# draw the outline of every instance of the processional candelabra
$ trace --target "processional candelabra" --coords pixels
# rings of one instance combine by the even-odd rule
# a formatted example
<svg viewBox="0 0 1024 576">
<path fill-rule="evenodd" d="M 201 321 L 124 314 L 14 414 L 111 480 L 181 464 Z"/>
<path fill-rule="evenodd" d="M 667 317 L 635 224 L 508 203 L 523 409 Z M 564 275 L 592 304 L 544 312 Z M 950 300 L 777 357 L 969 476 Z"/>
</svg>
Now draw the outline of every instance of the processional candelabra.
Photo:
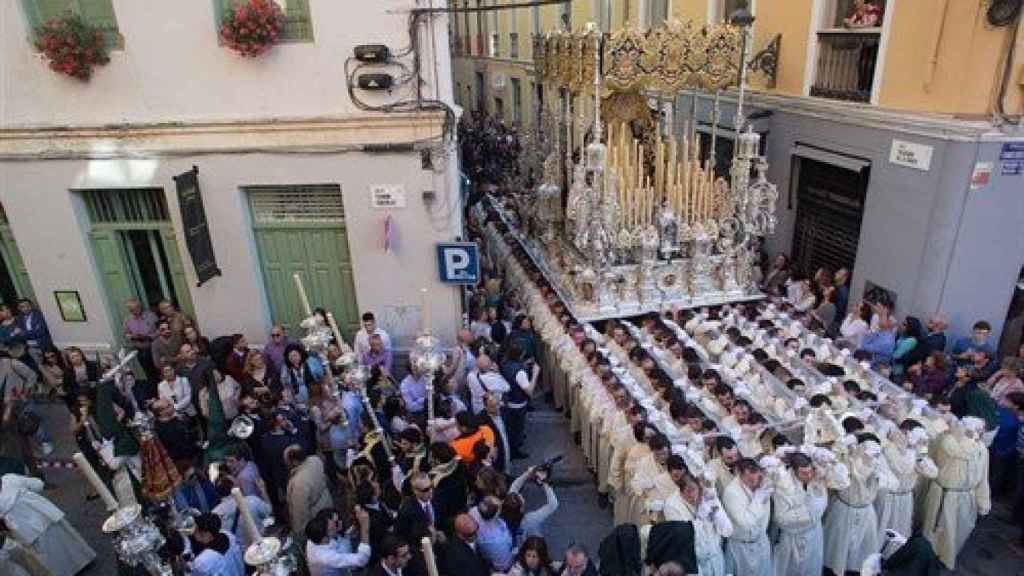
<svg viewBox="0 0 1024 576">
<path fill-rule="evenodd" d="M 655 309 L 667 303 L 701 305 L 756 294 L 752 271 L 756 238 L 774 233 L 777 188 L 766 179 L 767 161 L 760 153 L 760 138 L 743 116 L 750 30 L 748 26 L 717 31 L 718 38 L 729 38 L 735 50 L 729 61 L 739 72 L 739 90 L 732 161 L 728 180 L 716 172 L 716 154 L 722 82 L 736 83 L 720 79 L 714 90 L 710 147 L 703 144 L 697 129 L 695 87 L 690 118 L 681 134 L 662 135 L 655 129 L 624 120 L 614 108 L 606 127 L 602 117 L 602 100 L 614 101 L 625 68 L 639 76 L 640 62 L 649 56 L 642 43 L 689 33 L 688 46 L 702 33 L 677 25 L 661 34 L 625 31 L 602 41 L 593 26 L 567 43 L 564 34 L 534 44 L 539 66 L 548 80 L 564 81 L 566 68 L 588 74 L 590 66 L 573 62 L 593 58 L 593 116 L 591 132 L 585 135 L 582 121 L 563 103 L 566 149 L 564 156 L 568 183 L 564 228 L 560 236 L 580 255 L 573 270 L 560 270 L 570 279 L 564 287 L 583 316 Z M 544 180 L 537 190 L 523 220 L 543 223 L 541 251 L 556 269 L 565 255 L 558 242 L 550 241 L 555 223 L 549 219 L 549 198 L 559 193 L 557 172 L 550 169 L 560 152 L 553 149 L 545 160 Z M 646 109 L 646 87 L 637 80 L 627 92 Z M 609 93 L 602 78 L 602 53 L 605 66 L 618 75 Z M 539 133 L 554 133 L 549 115 L 539 114 L 543 126 L 534 127 Z M 650 50 L 653 55 L 673 53 L 675 46 L 658 45 Z M 635 63 L 615 69 L 616 63 L 639 52 Z M 663 79 L 652 80 L 650 90 L 660 91 Z M 570 91 L 583 89 L 585 82 L 569 82 Z M 718 45 L 707 44 L 709 62 Z M 574 139 L 580 154 L 573 154 L 570 145 Z M 580 46 L 566 53 L 564 45 Z"/>
</svg>

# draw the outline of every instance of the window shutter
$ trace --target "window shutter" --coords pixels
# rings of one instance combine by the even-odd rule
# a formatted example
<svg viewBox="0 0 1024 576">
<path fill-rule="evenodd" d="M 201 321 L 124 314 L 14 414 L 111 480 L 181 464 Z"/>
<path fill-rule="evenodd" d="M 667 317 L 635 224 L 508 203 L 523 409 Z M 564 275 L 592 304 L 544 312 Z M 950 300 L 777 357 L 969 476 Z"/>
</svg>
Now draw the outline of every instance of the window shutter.
<svg viewBox="0 0 1024 576">
<path fill-rule="evenodd" d="M 103 31 L 106 38 L 107 47 L 111 49 L 123 48 L 123 38 L 119 33 L 116 18 L 111 0 L 77 0 L 78 13 L 88 22 L 98 27 Z"/>
<path fill-rule="evenodd" d="M 214 12 L 214 21 L 219 34 L 220 26 L 225 12 L 230 4 L 229 0 L 213 0 Z"/>
<path fill-rule="evenodd" d="M 35 39 L 35 29 L 54 17 L 59 16 L 72 9 L 73 0 L 22 0 L 22 4 L 30 30 L 29 33 L 30 38 Z"/>
<path fill-rule="evenodd" d="M 309 5 L 309 0 L 278 0 L 279 3 L 284 4 L 285 21 L 281 36 L 281 40 L 288 41 L 294 41 L 313 42 L 313 33 Z"/>
</svg>

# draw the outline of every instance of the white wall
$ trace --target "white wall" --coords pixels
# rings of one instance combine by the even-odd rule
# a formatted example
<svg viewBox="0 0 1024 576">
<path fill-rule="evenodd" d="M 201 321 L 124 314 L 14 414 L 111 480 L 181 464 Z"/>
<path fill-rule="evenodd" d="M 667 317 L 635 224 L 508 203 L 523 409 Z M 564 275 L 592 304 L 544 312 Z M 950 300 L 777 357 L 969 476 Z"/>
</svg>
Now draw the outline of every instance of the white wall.
<svg viewBox="0 0 1024 576">
<path fill-rule="evenodd" d="M 421 199 L 422 190 L 438 190 L 448 176 L 421 169 L 419 154 L 374 155 L 356 152 L 325 156 L 217 155 L 196 159 L 68 161 L 21 162 L 4 166 L 0 195 L 42 307 L 58 341 L 97 344 L 113 340 L 100 278 L 96 275 L 88 239 L 88 223 L 71 189 L 122 187 L 162 187 L 166 193 L 197 316 L 203 332 L 214 335 L 240 331 L 256 342 L 264 342 L 269 326 L 269 312 L 243 186 L 336 183 L 341 186 L 347 217 L 347 232 L 353 260 L 357 302 L 361 310 L 374 310 L 385 319 L 395 305 L 419 305 L 419 288 L 429 288 L 434 330 L 446 338 L 453 336 L 459 317 L 458 289 L 442 285 L 437 280 L 434 242 L 454 239 L 452 208 L 441 194 L 429 213 Z M 200 166 L 199 176 L 214 249 L 223 274 L 198 287 L 184 241 L 172 176 L 190 169 L 194 162 Z M 371 209 L 369 187 L 373 184 L 403 185 L 408 194 L 408 207 L 389 211 Z M 88 323 L 63 323 L 52 297 L 53 290 L 79 290 L 88 318 Z M 390 212 L 396 229 L 392 253 L 384 253 L 382 245 L 382 220 Z"/>
<path fill-rule="evenodd" d="M 51 71 L 42 57 L 31 46 L 21 0 L 6 0 L 0 4 L 0 126 L 135 123 L 361 114 L 348 99 L 343 65 L 357 44 L 384 43 L 396 51 L 409 45 L 407 27 L 409 10 L 417 5 L 416 0 L 309 0 L 315 43 L 281 43 L 259 58 L 244 58 L 218 44 L 213 0 L 144 1 L 136 0 L 112 0 L 120 32 L 124 38 L 124 51 L 112 51 L 110 64 L 97 68 L 90 82 L 81 82 Z M 439 54 L 440 78 L 450 79 L 446 16 L 434 17 Z M 433 64 L 428 50 L 423 61 L 425 72 L 432 74 Z M 412 84 L 392 95 L 391 99 L 411 94 Z M 449 80 L 441 85 L 443 98 L 450 94 Z M 440 7 L 444 0 L 433 0 Z M 382 103 L 385 98 L 370 98 Z"/>
<path fill-rule="evenodd" d="M 165 190 L 200 327 L 210 335 L 240 331 L 256 342 L 264 342 L 271 321 L 242 185 L 337 183 L 343 191 L 359 309 L 376 311 L 385 327 L 400 333 L 417 329 L 415 318 L 405 326 L 388 326 L 396 306 L 419 304 L 419 288 L 429 287 L 434 331 L 450 341 L 460 319 L 459 290 L 438 283 L 433 244 L 454 239 L 462 231 L 456 155 L 434 156 L 437 171 L 421 169 L 419 151 L 373 155 L 358 150 L 358 144 L 422 140 L 438 133 L 423 120 L 361 111 L 349 100 L 343 65 L 357 44 L 384 43 L 395 52 L 409 45 L 408 22 L 410 8 L 446 5 L 444 0 L 310 0 L 315 42 L 280 44 L 260 58 L 246 59 L 217 44 L 213 0 L 162 1 L 112 0 L 126 49 L 112 52 L 110 64 L 97 69 L 88 83 L 53 73 L 31 46 L 20 0 L 0 2 L 0 195 L 36 293 L 57 342 L 101 345 L 115 338 L 88 239 L 89 224 L 72 189 L 158 187 Z M 196 164 L 216 257 L 223 274 L 198 288 L 184 241 L 172 177 L 189 169 Z M 446 15 L 430 16 L 434 28 L 420 27 L 422 96 L 453 103 Z M 408 208 L 393 210 L 396 240 L 392 254 L 382 252 L 382 228 L 385 212 L 370 208 L 369 187 L 374 184 L 403 185 L 408 195 Z M 89 322 L 62 323 L 51 292 L 64 289 L 79 290 Z M 376 105 L 414 97 L 415 81 L 386 94 L 362 96 Z M 338 119 L 291 128 L 275 119 Z M 91 127 L 66 138 L 43 127 Z M 421 199 L 428 189 L 438 198 L 429 210 Z"/>
</svg>

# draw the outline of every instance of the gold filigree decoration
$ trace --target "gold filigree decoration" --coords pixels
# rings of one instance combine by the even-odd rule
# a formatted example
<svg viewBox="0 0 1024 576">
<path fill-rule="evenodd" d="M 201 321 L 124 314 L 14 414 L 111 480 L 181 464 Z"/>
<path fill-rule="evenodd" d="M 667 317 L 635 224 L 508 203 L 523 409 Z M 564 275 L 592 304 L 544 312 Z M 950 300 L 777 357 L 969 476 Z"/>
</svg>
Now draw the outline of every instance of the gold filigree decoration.
<svg viewBox="0 0 1024 576">
<path fill-rule="evenodd" d="M 605 87 L 614 91 L 651 90 L 673 92 L 690 89 L 712 91 L 735 86 L 738 81 L 742 47 L 742 29 L 726 24 L 701 26 L 669 20 L 665 25 L 646 32 L 633 28 L 621 29 L 610 35 L 602 45 L 599 34 L 593 31 L 571 33 L 563 31 L 548 34 L 543 50 L 535 52 L 536 68 L 546 82 L 553 82 L 576 92 L 587 90 L 592 79 L 594 50 L 603 50 L 603 71 Z"/>
</svg>

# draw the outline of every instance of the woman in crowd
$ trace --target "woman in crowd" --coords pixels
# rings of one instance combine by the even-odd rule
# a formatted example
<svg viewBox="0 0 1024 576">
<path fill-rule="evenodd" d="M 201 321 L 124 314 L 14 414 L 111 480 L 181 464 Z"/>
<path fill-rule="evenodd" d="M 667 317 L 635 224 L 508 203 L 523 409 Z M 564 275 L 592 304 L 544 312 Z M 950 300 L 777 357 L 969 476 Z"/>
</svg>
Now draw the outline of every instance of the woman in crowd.
<svg viewBox="0 0 1024 576">
<path fill-rule="evenodd" d="M 933 352 L 925 360 L 924 365 L 918 364 L 913 365 L 908 368 L 909 382 L 905 383 L 903 387 L 908 388 L 918 396 L 927 400 L 937 399 L 944 396 L 947 386 L 947 369 L 946 356 L 941 352 Z"/>
<path fill-rule="evenodd" d="M 200 358 L 210 358 L 210 343 L 208 339 L 200 334 L 197 327 L 193 325 L 186 325 L 183 330 L 184 342 L 190 344 L 196 352 L 196 356 Z"/>
<path fill-rule="evenodd" d="M 524 541 L 517 554 L 515 562 L 507 573 L 507 576 L 555 576 L 556 572 L 552 564 L 545 540 L 539 536 L 530 536 Z"/>
<path fill-rule="evenodd" d="M 899 327 L 896 341 L 891 360 L 892 376 L 900 383 L 907 368 L 906 359 L 912 358 L 912 354 L 924 338 L 923 326 L 919 319 L 913 316 L 907 316 Z"/>
<path fill-rule="evenodd" d="M 1004 358 L 1001 364 L 1001 369 L 993 374 L 985 383 L 982 387 L 986 390 L 997 403 L 1002 403 L 1009 394 L 1016 392 L 1024 392 L 1024 381 L 1021 380 L 1021 373 L 1024 368 L 1024 361 L 1016 357 L 1010 356 Z"/>
<path fill-rule="evenodd" d="M 243 379 L 240 383 L 242 390 L 259 396 L 279 392 L 280 386 L 277 374 L 268 368 L 264 354 L 256 350 L 250 350 L 245 359 Z"/>
<path fill-rule="evenodd" d="M 852 307 L 849 313 L 843 321 L 840 327 L 840 335 L 841 339 L 849 343 L 850 347 L 855 350 L 860 348 L 864 336 L 870 329 L 870 323 L 872 315 L 872 310 L 870 305 L 865 302 L 860 302 L 857 306 Z"/>
<path fill-rule="evenodd" d="M 315 377 L 307 363 L 307 354 L 300 344 L 293 343 L 287 346 L 284 354 L 285 362 L 281 369 L 280 381 L 285 397 L 293 399 L 297 403 L 303 404 L 307 402 L 309 397 L 309 389 L 316 381 Z"/>
<path fill-rule="evenodd" d="M 63 356 L 59 350 L 53 346 L 44 351 L 42 363 L 40 367 L 40 371 L 44 388 L 44 392 L 52 399 L 60 399 L 64 400 L 64 388 L 63 390 L 65 368 Z"/>
<path fill-rule="evenodd" d="M 95 362 L 88 361 L 80 348 L 76 347 L 66 348 L 67 364 L 64 372 L 63 385 L 66 400 L 70 403 L 74 402 L 80 391 L 84 390 L 90 394 L 95 396 L 95 385 L 99 377 L 99 368 Z"/>
</svg>

